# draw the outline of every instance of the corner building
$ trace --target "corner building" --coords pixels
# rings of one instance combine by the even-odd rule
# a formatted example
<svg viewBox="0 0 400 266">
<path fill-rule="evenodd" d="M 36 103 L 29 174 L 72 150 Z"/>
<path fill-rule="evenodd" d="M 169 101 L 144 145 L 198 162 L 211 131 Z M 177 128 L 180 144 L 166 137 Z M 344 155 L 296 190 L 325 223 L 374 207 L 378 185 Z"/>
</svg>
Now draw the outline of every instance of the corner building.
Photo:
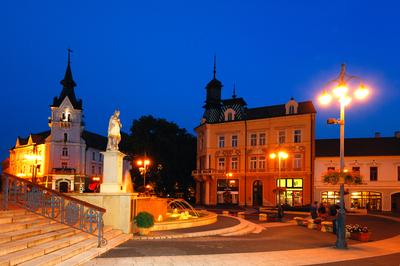
<svg viewBox="0 0 400 266">
<path fill-rule="evenodd" d="M 236 96 L 235 88 L 231 99 L 221 99 L 222 84 L 216 77 L 215 65 L 214 67 L 214 77 L 206 86 L 207 93 L 204 108 L 205 110 L 199 126 L 194 129 L 197 135 L 197 166 L 193 173 L 196 183 L 196 203 L 204 205 L 218 205 L 222 204 L 248 206 L 275 206 L 279 201 L 283 204 L 298 206 L 309 204 L 312 200 L 315 127 L 315 117 L 316 111 L 311 101 L 297 102 L 292 98 L 285 104 L 253 108 L 248 108 L 244 99 Z M 281 172 L 278 168 L 279 164 L 278 158 L 270 159 L 270 154 L 285 151 L 289 157 L 280 161 Z"/>
</svg>

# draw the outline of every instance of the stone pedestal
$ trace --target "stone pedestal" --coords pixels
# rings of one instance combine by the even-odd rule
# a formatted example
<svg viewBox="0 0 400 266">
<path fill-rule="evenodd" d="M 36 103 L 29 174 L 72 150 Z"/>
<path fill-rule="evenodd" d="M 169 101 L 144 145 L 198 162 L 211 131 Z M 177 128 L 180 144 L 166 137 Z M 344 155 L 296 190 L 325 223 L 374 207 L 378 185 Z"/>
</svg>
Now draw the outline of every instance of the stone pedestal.
<svg viewBox="0 0 400 266">
<path fill-rule="evenodd" d="M 126 155 L 119 151 L 105 151 L 107 152 L 102 152 L 104 160 L 103 163 L 103 181 L 100 187 L 100 193 L 115 193 L 124 192 L 123 179 L 123 159 Z"/>
</svg>

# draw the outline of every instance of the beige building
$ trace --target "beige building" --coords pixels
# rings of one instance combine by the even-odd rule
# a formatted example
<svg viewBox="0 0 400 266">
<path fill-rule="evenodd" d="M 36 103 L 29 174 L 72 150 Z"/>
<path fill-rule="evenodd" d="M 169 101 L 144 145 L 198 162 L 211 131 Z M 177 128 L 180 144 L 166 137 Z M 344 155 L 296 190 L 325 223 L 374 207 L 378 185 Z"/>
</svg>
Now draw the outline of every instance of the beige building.
<svg viewBox="0 0 400 266">
<path fill-rule="evenodd" d="M 196 183 L 196 197 L 197 203 L 206 205 L 229 204 L 262 206 L 267 205 L 276 205 L 279 201 L 277 191 L 281 190 L 280 202 L 296 206 L 308 204 L 312 201 L 315 118 L 315 109 L 311 101 L 303 102 L 297 102 L 292 98 L 285 104 L 255 108 L 248 108 L 244 99 L 236 97 L 235 90 L 231 99 L 221 100 L 221 94 L 222 84 L 216 77 L 214 68 L 214 78 L 206 85 L 207 97 L 204 107 L 205 111 L 200 124 L 195 130 L 197 135 L 197 166 L 193 173 Z M 278 159 L 270 159 L 270 154 L 284 151 L 289 154 L 287 160 L 281 160 L 280 180 L 278 183 Z"/>
<path fill-rule="evenodd" d="M 346 208 L 365 209 L 400 212 L 400 134 L 397 132 L 394 137 L 381 137 L 378 135 L 374 138 L 353 138 L 345 139 L 345 171 L 353 172 L 361 175 L 363 181 L 361 185 L 345 185 L 345 204 Z M 314 191 L 315 199 L 320 202 L 339 203 L 339 185 L 332 185 L 323 183 L 322 176 L 329 171 L 338 171 L 340 166 L 339 149 L 339 139 L 321 139 L 316 141 L 315 176 L 315 186 Z"/>
</svg>

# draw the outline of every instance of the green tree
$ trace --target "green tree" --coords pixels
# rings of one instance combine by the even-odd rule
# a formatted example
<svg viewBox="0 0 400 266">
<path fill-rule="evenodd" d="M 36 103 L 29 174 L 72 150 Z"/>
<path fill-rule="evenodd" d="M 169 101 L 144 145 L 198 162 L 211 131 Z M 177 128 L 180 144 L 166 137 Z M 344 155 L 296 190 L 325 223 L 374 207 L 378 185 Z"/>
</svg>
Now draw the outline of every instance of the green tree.
<svg viewBox="0 0 400 266">
<path fill-rule="evenodd" d="M 145 155 L 151 160 L 151 164 L 146 174 L 146 184 L 153 184 L 157 194 L 161 196 L 171 195 L 175 196 L 177 192 L 181 192 L 185 193 L 190 186 L 194 187 L 194 181 L 191 172 L 195 168 L 196 156 L 196 138 L 185 129 L 172 122 L 151 116 L 143 116 L 138 119 L 133 120 L 129 137 L 129 153 L 132 155 L 134 162 Z M 143 185 L 143 178 L 135 164 L 132 170 L 132 178 L 136 190 L 140 190 Z"/>
</svg>

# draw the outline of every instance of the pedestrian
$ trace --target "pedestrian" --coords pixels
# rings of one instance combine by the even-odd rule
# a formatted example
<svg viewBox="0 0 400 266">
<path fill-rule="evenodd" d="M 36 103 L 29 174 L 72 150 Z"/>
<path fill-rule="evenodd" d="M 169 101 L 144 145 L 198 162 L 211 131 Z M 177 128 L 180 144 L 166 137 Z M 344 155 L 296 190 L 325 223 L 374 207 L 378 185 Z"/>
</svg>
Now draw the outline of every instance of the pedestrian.
<svg viewBox="0 0 400 266">
<path fill-rule="evenodd" d="M 317 208 L 318 204 L 318 202 L 316 201 L 311 205 L 310 210 L 311 218 L 314 219 L 316 219 L 318 216 Z"/>
<path fill-rule="evenodd" d="M 326 208 L 322 202 L 321 202 L 319 207 L 318 210 L 318 215 L 319 217 L 324 219 L 324 217 L 325 219 L 327 215 L 326 211 Z"/>
</svg>

